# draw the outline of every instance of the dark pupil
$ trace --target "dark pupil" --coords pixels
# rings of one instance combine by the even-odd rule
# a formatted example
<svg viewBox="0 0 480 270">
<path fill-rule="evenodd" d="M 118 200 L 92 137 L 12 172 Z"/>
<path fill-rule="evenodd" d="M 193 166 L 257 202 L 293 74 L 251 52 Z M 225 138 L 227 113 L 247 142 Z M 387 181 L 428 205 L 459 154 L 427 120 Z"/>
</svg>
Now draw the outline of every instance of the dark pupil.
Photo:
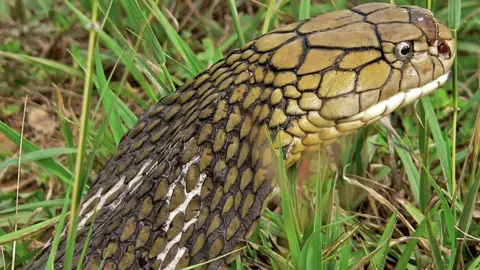
<svg viewBox="0 0 480 270">
<path fill-rule="evenodd" d="M 405 56 L 409 54 L 410 52 L 410 47 L 409 45 L 405 45 L 400 49 L 400 53 Z"/>
<path fill-rule="evenodd" d="M 438 51 L 443 54 L 449 53 L 449 48 L 445 43 L 441 43 L 438 47 Z"/>
</svg>

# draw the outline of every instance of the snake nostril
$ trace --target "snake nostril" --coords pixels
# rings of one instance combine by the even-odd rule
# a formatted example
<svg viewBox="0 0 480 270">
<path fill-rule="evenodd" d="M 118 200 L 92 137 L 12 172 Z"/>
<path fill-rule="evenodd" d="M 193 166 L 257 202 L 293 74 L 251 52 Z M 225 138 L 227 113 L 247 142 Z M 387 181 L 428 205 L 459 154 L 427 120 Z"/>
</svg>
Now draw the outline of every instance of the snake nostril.
<svg viewBox="0 0 480 270">
<path fill-rule="evenodd" d="M 444 41 L 441 41 L 437 46 L 438 51 L 440 54 L 446 58 L 450 58 L 451 54 L 449 45 Z"/>
</svg>

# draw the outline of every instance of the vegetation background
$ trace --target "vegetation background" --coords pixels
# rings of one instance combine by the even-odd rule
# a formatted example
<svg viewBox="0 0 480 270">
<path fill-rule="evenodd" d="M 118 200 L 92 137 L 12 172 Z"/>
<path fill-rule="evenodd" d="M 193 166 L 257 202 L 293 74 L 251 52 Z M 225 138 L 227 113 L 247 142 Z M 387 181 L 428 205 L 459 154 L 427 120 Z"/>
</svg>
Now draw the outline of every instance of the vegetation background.
<svg viewBox="0 0 480 270">
<path fill-rule="evenodd" d="M 68 214 L 74 221 L 79 199 L 85 193 L 87 185 L 115 150 L 120 138 L 136 121 L 138 115 L 184 82 L 220 59 L 230 50 L 280 25 L 370 1 L 252 0 L 37 0 L 0 0 L 0 268 L 22 268 L 63 223 Z M 401 0 L 394 3 L 416 5 L 431 9 L 439 20 L 448 24 L 457 37 L 458 55 L 452 79 L 443 87 L 414 105 L 397 111 L 385 119 L 341 140 L 312 161 L 309 172 L 289 170 L 282 174 L 280 186 L 253 236 L 231 269 L 348 269 L 368 268 L 373 269 L 480 269 L 480 207 L 477 193 L 480 183 L 478 160 L 480 141 L 479 105 L 480 65 L 480 3 L 476 0 Z M 70 236 L 68 247 L 70 251 L 75 243 Z M 76 234 L 73 227 L 69 229 L 69 236 Z"/>
</svg>

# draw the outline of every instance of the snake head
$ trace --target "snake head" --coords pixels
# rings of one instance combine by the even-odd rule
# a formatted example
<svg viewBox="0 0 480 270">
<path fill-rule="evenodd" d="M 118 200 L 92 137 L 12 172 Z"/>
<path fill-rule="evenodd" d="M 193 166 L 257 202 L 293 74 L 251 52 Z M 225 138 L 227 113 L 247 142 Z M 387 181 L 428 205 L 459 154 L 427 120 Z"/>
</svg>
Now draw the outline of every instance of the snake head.
<svg viewBox="0 0 480 270">
<path fill-rule="evenodd" d="M 299 31 L 309 34 L 307 44 L 313 47 L 324 47 L 329 57 L 324 57 L 319 61 L 322 66 L 325 61 L 330 61 L 330 70 L 323 73 L 322 81 L 317 94 L 325 100 L 319 112 L 323 118 L 340 123 L 353 123 L 344 127 L 346 131 L 356 129 L 366 123 L 370 123 L 388 114 L 397 108 L 404 106 L 435 90 L 447 80 L 454 58 L 455 44 L 449 29 L 438 21 L 428 9 L 412 6 L 398 6 L 385 3 L 369 3 L 354 7 L 350 10 L 339 11 L 320 16 L 301 26 Z M 312 31 L 319 28 L 318 32 Z"/>
<path fill-rule="evenodd" d="M 399 6 L 380 10 L 367 15 L 367 21 L 374 23 L 379 23 L 377 26 L 377 33 L 381 42 L 381 48 L 384 59 L 390 64 L 392 68 L 401 72 L 401 73 L 389 78 L 389 83 L 396 85 L 393 87 L 388 87 L 380 100 L 387 99 L 398 91 L 407 91 L 414 88 L 423 86 L 437 79 L 441 76 L 448 73 L 452 65 L 455 51 L 453 38 L 448 28 L 437 20 L 429 10 L 423 8 L 411 6 Z M 386 76 L 380 72 L 376 74 Z M 397 86 L 397 80 L 400 84 L 400 87 Z M 361 6 L 356 9 L 363 9 Z"/>
</svg>

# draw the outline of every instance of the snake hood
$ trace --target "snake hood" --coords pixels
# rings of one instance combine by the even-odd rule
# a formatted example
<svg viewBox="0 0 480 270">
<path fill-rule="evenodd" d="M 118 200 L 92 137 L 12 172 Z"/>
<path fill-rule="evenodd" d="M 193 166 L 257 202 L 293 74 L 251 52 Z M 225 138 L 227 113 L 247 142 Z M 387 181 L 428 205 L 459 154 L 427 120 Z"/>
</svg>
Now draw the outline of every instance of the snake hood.
<svg viewBox="0 0 480 270">
<path fill-rule="evenodd" d="M 124 136 L 117 150 L 91 186 L 81 206 L 74 266 L 78 263 L 84 244 L 88 245 L 82 267 L 88 269 L 141 269 L 175 269 L 212 260 L 205 268 L 215 269 L 234 260 L 256 227 L 277 177 L 271 165 L 273 157 L 268 145 L 267 131 L 273 136 L 274 147 L 283 149 L 286 166 L 294 164 L 303 156 L 333 141 L 340 136 L 358 129 L 419 98 L 437 88 L 446 81 L 454 56 L 454 42 L 447 28 L 441 24 L 425 9 L 409 6 L 396 6 L 384 3 L 369 3 L 346 10 L 333 12 L 282 27 L 237 49 L 144 113 L 133 128 Z M 48 258 L 48 246 L 27 269 L 42 269 Z M 63 236 L 56 255 L 55 269 L 62 268 L 66 242 Z M 87 241 L 88 229 L 93 226 L 91 238 Z"/>
</svg>

